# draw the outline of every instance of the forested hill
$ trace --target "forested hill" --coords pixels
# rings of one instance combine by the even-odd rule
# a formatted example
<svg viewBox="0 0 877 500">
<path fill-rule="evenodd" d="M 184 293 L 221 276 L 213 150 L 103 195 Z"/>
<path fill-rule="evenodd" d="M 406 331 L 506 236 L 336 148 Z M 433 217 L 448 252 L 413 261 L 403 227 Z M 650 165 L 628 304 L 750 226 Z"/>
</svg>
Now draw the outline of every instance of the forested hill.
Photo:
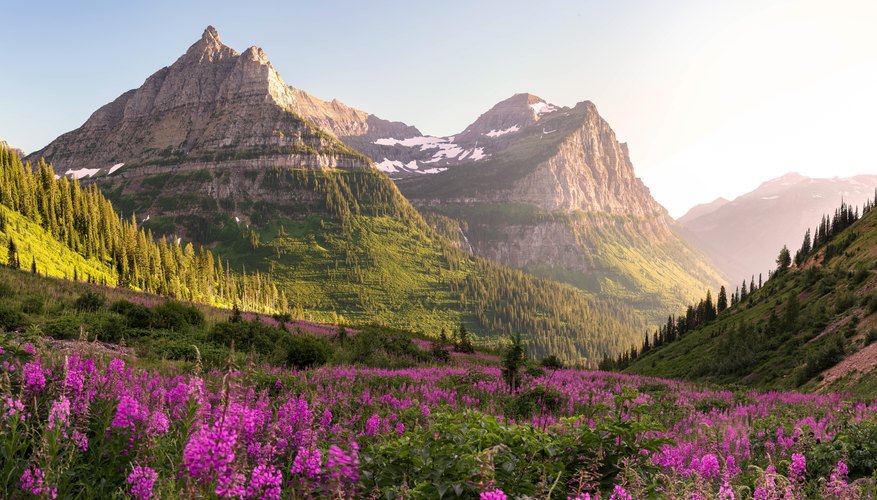
<svg viewBox="0 0 877 500">
<path fill-rule="evenodd" d="M 877 365 L 877 256 L 877 214 L 872 201 L 865 204 L 860 218 L 859 209 L 844 205 L 831 216 L 824 217 L 813 232 L 808 231 L 798 251 L 783 248 L 777 260 L 778 268 L 764 286 L 749 293 L 733 293 L 729 300 L 738 302 L 722 312 L 715 311 L 692 331 L 672 330 L 668 339 L 666 326 L 636 358 L 626 370 L 633 373 L 727 383 L 738 383 L 762 388 L 795 389 L 810 391 L 847 390 L 862 396 L 877 396 L 877 381 L 874 370 Z M 655 348 L 655 340 L 664 345 Z"/>
<path fill-rule="evenodd" d="M 126 287 L 186 300 L 229 307 L 233 305 L 252 310 L 277 311 L 287 309 L 285 297 L 266 275 L 236 273 L 208 250 L 165 238 L 156 241 L 151 232 L 139 227 L 135 215 L 129 220 L 122 219 L 111 204 L 95 186 L 81 187 L 77 180 L 55 176 L 52 167 L 41 161 L 35 168 L 23 163 L 17 153 L 0 145 L 0 232 L 4 251 L 0 252 L 0 261 L 10 267 L 27 269 L 46 275 Z"/>
</svg>

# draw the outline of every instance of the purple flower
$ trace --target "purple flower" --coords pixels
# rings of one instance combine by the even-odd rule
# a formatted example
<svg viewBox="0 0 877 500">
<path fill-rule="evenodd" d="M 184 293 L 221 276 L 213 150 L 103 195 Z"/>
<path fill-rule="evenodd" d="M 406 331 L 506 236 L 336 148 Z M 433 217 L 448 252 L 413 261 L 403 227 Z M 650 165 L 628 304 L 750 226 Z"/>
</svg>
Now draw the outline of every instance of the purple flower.
<svg viewBox="0 0 877 500">
<path fill-rule="evenodd" d="M 718 458 L 713 454 L 705 454 L 698 463 L 693 463 L 692 468 L 697 470 L 697 471 L 704 479 L 711 480 L 719 477 L 720 469 Z"/>
<path fill-rule="evenodd" d="M 131 496 L 138 500 L 149 500 L 153 495 L 154 484 L 157 479 L 158 475 L 151 467 L 136 466 L 127 478 L 127 482 L 130 486 Z"/>
<path fill-rule="evenodd" d="M 374 414 L 366 421 L 365 431 L 365 435 L 369 436 L 373 436 L 377 434 L 379 430 L 380 426 L 381 419 L 378 414 Z"/>
<path fill-rule="evenodd" d="M 294 461 L 290 471 L 293 476 L 297 476 L 301 475 L 309 479 L 315 479 L 319 477 L 321 473 L 322 459 L 321 453 L 319 449 L 310 450 L 305 448 L 300 447 Z"/>
<path fill-rule="evenodd" d="M 29 362 L 24 367 L 25 387 L 29 390 L 35 392 L 40 392 L 45 388 L 46 384 L 45 372 L 40 364 L 35 362 Z"/>
<path fill-rule="evenodd" d="M 23 420 L 25 416 L 24 414 L 25 408 L 21 400 L 12 398 L 6 395 L 3 406 L 2 417 L 2 421 L 7 422 L 14 419 Z"/>
<path fill-rule="evenodd" d="M 57 488 L 52 488 L 47 485 L 45 476 L 43 472 L 40 468 L 37 467 L 32 470 L 28 469 L 23 473 L 19 481 L 20 486 L 24 491 L 39 496 L 46 495 L 54 500 L 57 496 Z"/>
<path fill-rule="evenodd" d="M 350 451 L 346 452 L 335 445 L 330 446 L 328 457 L 325 465 L 331 477 L 340 483 L 346 483 L 351 486 L 355 484 L 359 479 L 359 470 L 358 445 L 354 442 L 350 444 Z"/>
<path fill-rule="evenodd" d="M 192 435 L 183 452 L 183 462 L 191 477 L 198 479 L 206 483 L 216 479 L 218 484 L 217 489 L 217 495 L 220 489 L 225 493 L 229 493 L 243 483 L 234 471 L 233 466 L 235 455 L 234 449 L 237 442 L 237 433 L 231 429 L 204 427 Z"/>
<path fill-rule="evenodd" d="M 71 434 L 70 438 L 73 443 L 80 451 L 84 452 L 88 450 L 88 439 L 87 435 L 77 430 L 73 430 Z"/>
<path fill-rule="evenodd" d="M 620 485 L 615 485 L 612 493 L 609 500 L 633 500 L 633 498 L 625 489 L 625 488 Z"/>
<path fill-rule="evenodd" d="M 57 427 L 62 429 L 66 428 L 69 422 L 70 412 L 70 403 L 65 396 L 61 396 L 61 398 L 53 403 L 50 413 L 48 423 L 48 429 L 51 430 Z"/>
<path fill-rule="evenodd" d="M 283 481 L 282 471 L 270 465 L 259 465 L 253 470 L 247 490 L 247 497 L 252 498 L 257 498 L 269 500 L 279 500 L 281 497 L 281 489 Z"/>
<path fill-rule="evenodd" d="M 500 489 L 495 489 L 493 490 L 485 491 L 480 493 L 479 500 L 507 500 L 507 495 Z"/>
<path fill-rule="evenodd" d="M 134 428 L 139 421 L 142 420 L 141 408 L 139 402 L 133 397 L 125 393 L 120 399 L 117 407 L 115 416 L 112 422 L 112 426 L 118 428 Z"/>
<path fill-rule="evenodd" d="M 28 342 L 25 345 L 24 350 L 26 353 L 32 355 L 36 353 L 35 347 L 34 347 L 32 343 Z"/>
<path fill-rule="evenodd" d="M 804 455 L 799 453 L 792 454 L 792 461 L 789 468 L 789 480 L 794 483 L 797 483 L 803 481 L 806 470 L 806 459 Z"/>
</svg>

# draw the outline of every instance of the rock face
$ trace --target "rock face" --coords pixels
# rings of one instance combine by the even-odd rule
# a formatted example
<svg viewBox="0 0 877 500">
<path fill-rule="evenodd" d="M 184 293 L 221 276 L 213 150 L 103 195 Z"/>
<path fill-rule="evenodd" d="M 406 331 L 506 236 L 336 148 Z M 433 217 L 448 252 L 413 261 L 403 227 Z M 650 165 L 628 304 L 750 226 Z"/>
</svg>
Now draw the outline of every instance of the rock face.
<svg viewBox="0 0 877 500">
<path fill-rule="evenodd" d="M 609 124 L 601 117 L 593 103 L 584 101 L 571 108 L 554 106 L 531 94 L 518 94 L 494 106 L 461 133 L 449 138 L 464 150 L 477 144 L 484 149 L 484 157 L 478 161 L 462 159 L 445 163 L 445 169 L 433 175 L 397 175 L 396 181 L 403 193 L 423 211 L 444 215 L 460 223 L 472 252 L 491 260 L 519 268 L 627 301 L 656 321 L 702 297 L 706 288 L 716 289 L 724 280 L 707 258 L 676 234 L 678 228 L 635 173 L 626 144 L 619 142 Z"/>
<path fill-rule="evenodd" d="M 222 43 L 215 29 L 209 26 L 200 38 L 175 62 L 151 75 L 140 88 L 127 92 L 98 110 L 79 128 L 61 136 L 43 149 L 32 154 L 31 159 L 44 157 L 53 163 L 57 171 L 70 175 L 94 177 L 108 174 L 110 169 L 124 163 L 124 171 L 147 165 L 176 165 L 188 163 L 222 163 L 260 158 L 267 163 L 284 163 L 295 157 L 305 158 L 296 163 L 312 165 L 316 168 L 332 167 L 367 168 L 368 161 L 319 128 L 322 102 L 286 85 L 260 48 L 252 47 L 240 54 Z M 347 123 L 352 131 L 359 131 L 356 124 L 363 113 L 335 104 L 332 115 L 338 123 Z"/>
<path fill-rule="evenodd" d="M 696 207 L 679 219 L 685 233 L 699 247 L 736 283 L 776 267 L 775 260 L 784 244 L 794 252 L 801 245 L 806 228 L 815 228 L 824 214 L 833 214 L 843 201 L 859 207 L 866 199 L 874 197 L 877 186 L 877 175 L 862 175 L 849 178 L 809 178 L 793 172 L 762 184 L 756 189 L 729 202 L 712 206 L 710 211 Z"/>
</svg>

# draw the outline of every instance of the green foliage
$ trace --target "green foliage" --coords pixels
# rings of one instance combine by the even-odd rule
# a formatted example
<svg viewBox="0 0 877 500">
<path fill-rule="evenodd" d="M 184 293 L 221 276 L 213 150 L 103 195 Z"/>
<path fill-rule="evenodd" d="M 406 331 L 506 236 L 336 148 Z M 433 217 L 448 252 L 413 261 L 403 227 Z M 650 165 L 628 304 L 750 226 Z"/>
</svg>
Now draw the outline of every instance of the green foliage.
<svg viewBox="0 0 877 500">
<path fill-rule="evenodd" d="M 564 419 L 557 426 L 541 429 L 528 425 L 502 423 L 495 417 L 474 411 L 459 412 L 433 412 L 428 426 L 419 426 L 396 439 L 367 446 L 360 455 L 361 473 L 367 489 L 375 488 L 386 498 L 423 498 L 474 497 L 489 484 L 504 491 L 509 497 L 566 498 L 574 476 L 578 474 L 597 478 L 602 489 L 607 489 L 611 481 L 622 469 L 621 457 L 634 457 L 625 465 L 640 467 L 646 477 L 652 469 L 647 463 L 648 458 L 638 450 L 656 451 L 664 440 L 647 437 L 645 433 L 661 428 L 646 419 L 616 417 L 598 423 L 594 429 L 577 423 L 576 419 Z"/>
<path fill-rule="evenodd" d="M 555 370 L 564 368 L 562 361 L 555 355 L 552 354 L 547 356 L 540 360 L 540 365 L 547 369 Z"/>
<path fill-rule="evenodd" d="M 24 325 L 24 318 L 18 308 L 6 303 L 0 303 L 0 330 L 13 330 Z"/>
<path fill-rule="evenodd" d="M 287 334 L 278 336 L 272 358 L 276 363 L 295 368 L 308 368 L 324 364 L 332 357 L 332 348 L 325 339 L 299 332 L 295 335 Z"/>
<path fill-rule="evenodd" d="M 90 292 L 90 291 L 82 294 L 73 304 L 74 308 L 78 311 L 89 312 L 93 312 L 98 310 L 104 306 L 106 300 L 104 296 L 95 292 Z"/>
</svg>

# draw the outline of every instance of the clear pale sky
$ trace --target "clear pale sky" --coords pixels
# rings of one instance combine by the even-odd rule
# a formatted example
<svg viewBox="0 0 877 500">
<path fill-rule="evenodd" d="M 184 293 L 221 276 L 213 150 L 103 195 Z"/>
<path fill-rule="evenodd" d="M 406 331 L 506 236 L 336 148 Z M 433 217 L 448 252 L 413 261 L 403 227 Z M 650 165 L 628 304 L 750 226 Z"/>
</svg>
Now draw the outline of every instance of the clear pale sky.
<svg viewBox="0 0 877 500">
<path fill-rule="evenodd" d="M 531 92 L 561 106 L 591 99 L 622 140 L 628 142 L 636 171 L 675 217 L 691 206 L 721 196 L 731 199 L 768 179 L 792 171 L 823 178 L 877 172 L 877 1 L 795 1 L 743 0 L 720 2 L 698 0 L 662 1 L 540 1 L 480 0 L 432 2 L 374 1 L 187 2 L 161 1 L 3 2 L 0 41 L 5 65 L 0 82 L 0 137 L 27 151 L 39 149 L 60 134 L 81 125 L 95 109 L 143 82 L 151 73 L 173 62 L 212 23 L 224 42 L 240 52 L 252 45 L 262 46 L 286 82 L 325 99 L 333 98 L 388 119 L 404 121 L 434 136 L 457 133 L 495 103 L 517 92 Z"/>
</svg>

